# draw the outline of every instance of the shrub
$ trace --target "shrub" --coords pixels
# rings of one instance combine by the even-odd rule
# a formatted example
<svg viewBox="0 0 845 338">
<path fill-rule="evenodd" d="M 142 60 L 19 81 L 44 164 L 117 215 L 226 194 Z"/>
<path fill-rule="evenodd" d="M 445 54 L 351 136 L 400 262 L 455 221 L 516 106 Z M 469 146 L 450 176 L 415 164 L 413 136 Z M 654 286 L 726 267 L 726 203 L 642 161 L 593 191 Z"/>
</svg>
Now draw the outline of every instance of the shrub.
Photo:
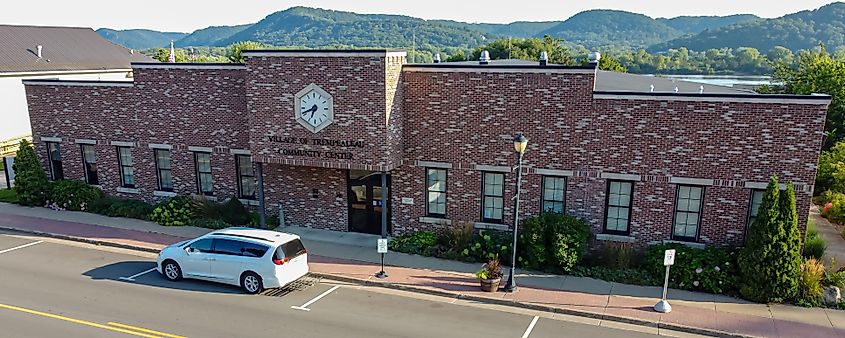
<svg viewBox="0 0 845 338">
<path fill-rule="evenodd" d="M 647 270 L 636 268 L 619 268 L 603 266 L 595 266 L 589 267 L 581 266 L 577 266 L 572 269 L 571 274 L 577 277 L 589 277 L 611 282 L 630 284 L 652 286 L 657 286 L 662 285 L 663 280 L 663 276 L 657 277 L 653 275 Z"/>
<path fill-rule="evenodd" d="M 265 221 L 268 229 L 274 229 L 280 226 L 280 220 L 278 216 L 266 215 Z M 250 220 L 247 226 L 257 228 L 260 226 L 260 217 L 259 213 L 255 212 L 250 212 L 249 214 Z"/>
<path fill-rule="evenodd" d="M 481 230 L 473 236 L 469 246 L 461 251 L 461 259 L 479 262 L 485 262 L 498 256 L 502 259 L 502 264 L 510 264 L 511 256 L 512 235 L 503 232 L 486 230 Z"/>
<path fill-rule="evenodd" d="M 801 271 L 801 239 L 798 232 L 794 190 L 792 184 L 788 184 L 787 190 L 781 194 L 776 177 L 772 177 L 759 208 L 758 215 L 748 232 L 745 248 L 741 252 L 739 263 L 741 270 L 742 284 L 739 292 L 746 298 L 760 302 L 780 301 L 793 298 L 797 289 Z"/>
<path fill-rule="evenodd" d="M 250 213 L 237 198 L 230 198 L 229 200 L 223 203 L 220 207 L 220 219 L 230 224 L 237 225 L 247 225 L 250 221 Z"/>
<path fill-rule="evenodd" d="M 13 169 L 16 174 L 14 189 L 17 195 L 20 204 L 30 206 L 44 206 L 50 194 L 50 186 L 46 174 L 40 165 L 34 149 L 28 141 L 22 140 L 18 149 Z"/>
<path fill-rule="evenodd" d="M 638 255 L 633 244 L 634 243 L 622 242 L 608 242 L 603 245 L 599 253 L 598 262 L 601 266 L 613 268 L 621 268 L 623 269 L 632 268 L 638 265 Z"/>
<path fill-rule="evenodd" d="M 435 233 L 428 231 L 420 231 L 415 233 L 394 238 L 389 243 L 389 247 L 392 251 L 429 256 L 433 255 L 433 250 L 437 242 L 437 237 Z"/>
<path fill-rule="evenodd" d="M 828 200 L 825 203 L 821 210 L 821 214 L 832 222 L 839 223 L 845 222 L 845 194 L 839 193 L 831 193 Z"/>
<path fill-rule="evenodd" d="M 195 218 L 197 219 L 191 219 L 188 223 L 188 225 L 205 228 L 214 229 L 222 229 L 233 226 L 219 219 Z"/>
<path fill-rule="evenodd" d="M 19 203 L 19 200 L 15 190 L 13 189 L 0 189 L 0 202 L 13 203 Z"/>
<path fill-rule="evenodd" d="M 459 252 L 466 248 L 468 248 L 473 238 L 473 234 L 474 228 L 473 224 L 469 222 L 460 221 L 455 223 L 451 226 L 445 228 L 443 236 L 443 243 L 446 248 L 446 251 L 453 252 Z"/>
<path fill-rule="evenodd" d="M 834 258 L 830 258 L 830 268 L 826 270 L 822 283 L 823 286 L 833 287 L 837 287 L 841 288 L 845 287 L 845 272 L 844 268 L 838 270 L 834 270 L 835 265 L 836 267 L 836 262 Z"/>
<path fill-rule="evenodd" d="M 86 182 L 73 180 L 60 180 L 54 182 L 48 204 L 54 209 L 78 211 L 86 211 L 93 202 L 100 199 L 104 196 L 103 192 L 98 188 L 87 184 Z"/>
<path fill-rule="evenodd" d="M 519 237 L 520 242 L 518 259 L 523 268 L 536 270 L 545 269 L 551 267 L 565 271 L 569 271 L 577 263 L 581 260 L 587 248 L 587 243 L 590 233 L 589 225 L 584 221 L 572 216 L 548 212 L 538 216 L 528 218 L 522 222 L 522 232 Z"/>
<path fill-rule="evenodd" d="M 112 217 L 124 217 L 144 220 L 148 220 L 155 207 L 141 200 L 122 199 L 111 197 L 104 197 L 92 203 L 90 211 L 96 213 Z"/>
<path fill-rule="evenodd" d="M 701 291 L 718 294 L 735 294 L 737 290 L 737 251 L 733 248 L 724 248 L 708 247 L 704 249 L 692 248 L 680 243 L 654 245 L 648 248 L 644 260 L 644 266 L 654 278 L 663 279 L 665 272 L 663 261 L 665 249 L 676 249 L 675 264 L 671 267 L 670 280 L 670 287 L 696 291 Z"/>
<path fill-rule="evenodd" d="M 806 238 L 803 253 L 804 258 L 814 258 L 818 260 L 821 260 L 825 252 L 827 247 L 825 242 L 819 234 L 817 229 L 815 223 L 810 220 L 807 224 Z"/>
<path fill-rule="evenodd" d="M 150 220 L 162 225 L 169 226 L 180 226 L 187 225 L 193 217 L 194 213 L 190 199 L 183 197 L 173 197 L 158 204 L 150 215 Z"/>
<path fill-rule="evenodd" d="M 813 258 L 809 258 L 801 266 L 797 291 L 795 299 L 796 304 L 804 306 L 818 306 L 822 301 L 824 291 L 822 283 L 825 273 L 825 268 L 822 262 Z"/>
</svg>

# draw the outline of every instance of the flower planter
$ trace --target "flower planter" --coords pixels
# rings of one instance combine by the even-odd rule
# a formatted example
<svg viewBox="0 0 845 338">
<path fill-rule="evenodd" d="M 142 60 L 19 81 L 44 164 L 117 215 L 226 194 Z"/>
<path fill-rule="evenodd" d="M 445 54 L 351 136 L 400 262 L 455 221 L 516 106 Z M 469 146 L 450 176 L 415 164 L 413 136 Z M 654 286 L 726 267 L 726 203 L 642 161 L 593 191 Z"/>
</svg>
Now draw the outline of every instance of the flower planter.
<svg viewBox="0 0 845 338">
<path fill-rule="evenodd" d="M 488 292 L 495 292 L 499 289 L 500 281 L 501 283 L 501 278 L 496 278 L 494 279 L 480 279 L 480 283 L 481 287 L 482 290 Z"/>
</svg>

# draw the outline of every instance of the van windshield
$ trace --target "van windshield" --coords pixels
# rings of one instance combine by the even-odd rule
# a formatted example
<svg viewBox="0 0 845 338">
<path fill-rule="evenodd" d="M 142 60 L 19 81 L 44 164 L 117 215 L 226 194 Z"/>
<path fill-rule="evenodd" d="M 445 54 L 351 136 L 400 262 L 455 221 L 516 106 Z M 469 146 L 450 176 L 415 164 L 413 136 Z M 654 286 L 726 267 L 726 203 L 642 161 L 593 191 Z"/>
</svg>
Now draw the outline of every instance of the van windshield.
<svg viewBox="0 0 845 338">
<path fill-rule="evenodd" d="M 276 259 L 281 259 L 285 258 L 292 259 L 306 253 L 306 249 L 304 247 L 302 243 L 299 239 L 295 239 L 279 246 L 276 252 Z"/>
</svg>

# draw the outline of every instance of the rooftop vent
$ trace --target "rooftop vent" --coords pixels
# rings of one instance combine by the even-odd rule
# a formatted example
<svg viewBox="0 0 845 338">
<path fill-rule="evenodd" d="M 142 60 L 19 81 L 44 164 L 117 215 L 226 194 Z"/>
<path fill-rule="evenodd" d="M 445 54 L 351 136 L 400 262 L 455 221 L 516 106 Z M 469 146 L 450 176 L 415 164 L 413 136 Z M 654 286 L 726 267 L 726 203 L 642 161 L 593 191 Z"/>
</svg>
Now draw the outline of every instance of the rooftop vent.
<svg viewBox="0 0 845 338">
<path fill-rule="evenodd" d="M 679 88 L 677 87 L 678 86 L 674 87 L 674 93 L 678 93 L 679 92 Z"/>
<path fill-rule="evenodd" d="M 701 94 L 703 94 L 704 90 L 704 89 L 703 85 L 700 85 L 699 92 Z"/>
<path fill-rule="evenodd" d="M 479 59 L 479 64 L 484 65 L 489 64 L 490 60 L 490 56 L 488 51 L 486 50 L 483 50 Z"/>
<path fill-rule="evenodd" d="M 601 58 L 601 53 L 599 52 L 593 52 L 588 54 L 588 59 L 591 64 L 598 64 L 598 63 Z"/>
<path fill-rule="evenodd" d="M 539 62 L 540 66 L 546 66 L 548 62 L 548 55 L 546 51 L 542 51 L 540 55 Z"/>
<path fill-rule="evenodd" d="M 37 56 L 38 58 L 42 58 L 42 45 L 37 45 Z"/>
<path fill-rule="evenodd" d="M 441 58 L 439 53 L 435 53 L 437 54 L 434 54 L 433 58 L 433 62 L 435 63 L 439 63 L 441 62 Z"/>
<path fill-rule="evenodd" d="M 651 84 L 650 87 L 650 92 L 654 92 L 655 87 L 654 84 Z"/>
</svg>

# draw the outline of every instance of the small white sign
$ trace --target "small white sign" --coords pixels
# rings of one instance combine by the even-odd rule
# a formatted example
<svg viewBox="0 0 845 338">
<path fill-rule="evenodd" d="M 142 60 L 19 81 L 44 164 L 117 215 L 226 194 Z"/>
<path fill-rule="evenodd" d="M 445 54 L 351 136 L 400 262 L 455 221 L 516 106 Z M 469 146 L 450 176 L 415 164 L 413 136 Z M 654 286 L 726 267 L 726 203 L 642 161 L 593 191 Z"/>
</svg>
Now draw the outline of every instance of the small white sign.
<svg viewBox="0 0 845 338">
<path fill-rule="evenodd" d="M 401 203 L 404 204 L 409 205 L 413 205 L 414 203 L 414 199 L 412 198 L 404 197 L 401 199 Z"/>
<path fill-rule="evenodd" d="M 670 266 L 674 264 L 676 250 L 674 249 L 669 249 L 665 251 L 664 260 L 664 266 Z"/>
<path fill-rule="evenodd" d="M 388 251 L 388 240 L 386 239 L 378 239 L 377 248 L 377 253 L 387 253 Z"/>
</svg>

